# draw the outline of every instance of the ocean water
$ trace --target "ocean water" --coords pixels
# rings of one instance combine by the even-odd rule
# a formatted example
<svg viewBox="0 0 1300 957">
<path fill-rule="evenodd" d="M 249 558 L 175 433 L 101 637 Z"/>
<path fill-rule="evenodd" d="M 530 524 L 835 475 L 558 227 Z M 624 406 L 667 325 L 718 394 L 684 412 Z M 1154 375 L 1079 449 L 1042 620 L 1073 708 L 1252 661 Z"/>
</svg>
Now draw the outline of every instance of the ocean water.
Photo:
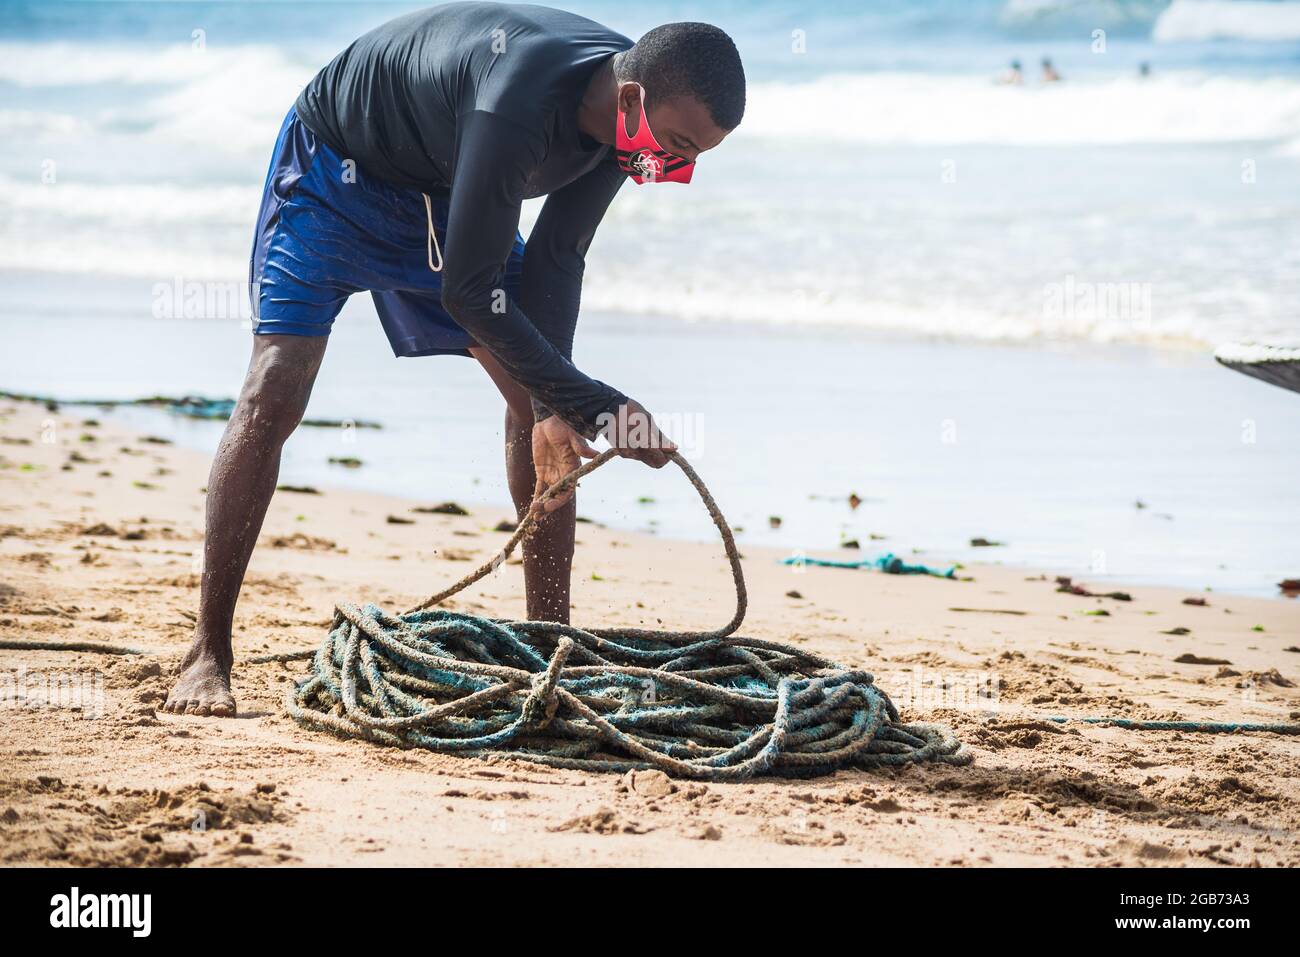
<svg viewBox="0 0 1300 957">
<path fill-rule="evenodd" d="M 749 539 L 811 550 L 875 530 L 896 550 L 970 557 L 963 542 L 977 534 L 1009 541 L 996 557 L 1085 573 L 1259 591 L 1300 572 L 1300 400 L 1230 374 L 1207 359 L 1225 341 L 1300 342 L 1300 2 L 1231 0 L 921 0 L 907 3 L 750 0 L 642 5 L 573 0 L 566 5 L 632 36 L 668 19 L 709 19 L 737 38 L 751 84 L 746 122 L 684 188 L 624 189 L 590 252 L 577 357 L 587 370 L 671 416 Z M 168 391 L 234 395 L 247 357 L 247 332 L 227 308 L 189 319 L 159 318 L 160 295 L 189 283 L 237 284 L 246 277 L 251 228 L 275 131 L 302 84 L 355 35 L 417 4 L 337 2 L 0 2 L 0 389 L 119 396 Z M 409 494 L 502 501 L 496 400 L 475 366 L 451 359 L 393 363 L 364 296 L 346 309 L 313 403 L 313 414 L 383 420 L 384 433 L 358 434 L 367 466 L 344 474 L 323 465 L 338 436 L 298 435 L 290 447 L 286 474 Z M 601 520 L 693 537 L 709 534 L 687 497 L 662 488 L 668 480 L 628 471 L 607 495 L 594 479 L 583 509 Z M 211 424 L 150 422 L 206 449 L 217 441 Z M 1024 86 L 994 83 L 1012 58 L 1026 65 Z M 1065 82 L 1039 83 L 1041 57 L 1050 56 Z M 841 504 L 851 490 L 868 500 L 852 513 Z"/>
<path fill-rule="evenodd" d="M 658 21 L 694 17 L 718 22 L 736 35 L 752 85 L 747 119 L 728 146 L 705 159 L 690 190 L 624 191 L 592 251 L 585 301 L 591 308 L 685 320 L 828 323 L 961 339 L 1125 342 L 1196 348 L 1236 339 L 1300 336 L 1300 2 L 952 0 L 913 2 L 662 2 L 643 7 L 604 0 L 573 0 L 570 6 L 635 36 Z M 244 277 L 253 219 L 274 133 L 299 89 L 321 65 L 361 31 L 417 5 L 349 2 L 141 3 L 3 0 L 0 11 L 0 270 L 212 281 Z M 1049 298 L 1068 278 L 1095 285 L 1138 284 L 1150 289 L 1150 309 L 1062 313 Z M 1012 57 L 1024 62 L 1029 83 L 1015 89 L 991 82 Z M 1046 87 L 1036 81 L 1038 58 L 1050 55 L 1067 82 Z"/>
<path fill-rule="evenodd" d="M 758 332 L 726 322 L 697 323 L 685 337 L 676 326 L 595 312 L 577 342 L 575 360 L 617 382 L 633 382 L 711 488 L 742 543 L 844 558 L 894 553 L 920 561 L 998 561 L 1077 576 L 1092 583 L 1158 583 L 1266 595 L 1300 568 L 1300 403 L 1295 395 L 1219 368 L 1206 355 L 1119 345 L 1047 348 L 886 337 L 843 328 L 774 327 Z M 285 450 L 282 482 L 375 490 L 427 502 L 507 503 L 501 444 L 502 402 L 475 363 L 463 360 L 394 360 L 363 299 L 352 299 L 337 325 L 307 414 L 313 418 L 379 420 L 384 429 L 299 429 Z M 92 300 L 104 287 L 73 279 L 57 293 L 58 321 L 38 317 L 23 330 L 23 349 L 0 349 L 0 379 L 7 389 L 79 396 L 122 399 L 148 393 L 234 395 L 246 364 L 248 334 L 237 321 L 173 320 L 104 313 Z M 716 535 L 692 488 L 671 466 L 658 473 L 633 462 L 613 462 L 582 483 L 579 513 L 612 526 L 707 541 Z M 223 424 L 182 419 L 149 409 L 119 409 L 114 419 L 207 452 L 215 449 Z M 327 463 L 340 455 L 364 461 L 355 471 Z M 1004 547 L 970 548 L 975 536 L 1004 543 Z M 859 552 L 839 548 L 849 538 L 860 541 Z"/>
</svg>

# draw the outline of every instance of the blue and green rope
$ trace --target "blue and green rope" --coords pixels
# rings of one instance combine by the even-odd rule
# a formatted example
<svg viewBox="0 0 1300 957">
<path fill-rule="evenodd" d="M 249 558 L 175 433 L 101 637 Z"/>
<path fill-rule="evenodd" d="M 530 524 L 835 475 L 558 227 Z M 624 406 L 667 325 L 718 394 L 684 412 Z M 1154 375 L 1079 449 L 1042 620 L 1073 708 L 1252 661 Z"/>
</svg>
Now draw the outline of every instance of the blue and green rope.
<svg viewBox="0 0 1300 957">
<path fill-rule="evenodd" d="M 679 454 L 670 456 L 698 491 L 723 540 L 736 590 L 736 611 L 726 626 L 710 632 L 677 632 L 630 628 L 583 629 L 549 622 L 494 620 L 432 607 L 498 568 L 533 526 L 547 501 L 618 454 L 611 449 L 582 466 L 540 495 L 500 554 L 461 580 L 402 615 L 391 615 L 372 605 L 338 604 L 330 631 L 312 659 L 310 673 L 286 696 L 286 709 L 301 725 L 383 744 L 479 757 L 506 756 L 561 768 L 607 771 L 658 768 L 673 776 L 714 781 L 737 780 L 763 774 L 806 776 L 846 767 L 868 767 L 934 761 L 965 765 L 971 756 L 946 728 L 926 723 L 906 723 L 873 676 L 788 645 L 736 635 L 748 605 L 743 574 L 731 530 L 701 479 Z"/>
</svg>

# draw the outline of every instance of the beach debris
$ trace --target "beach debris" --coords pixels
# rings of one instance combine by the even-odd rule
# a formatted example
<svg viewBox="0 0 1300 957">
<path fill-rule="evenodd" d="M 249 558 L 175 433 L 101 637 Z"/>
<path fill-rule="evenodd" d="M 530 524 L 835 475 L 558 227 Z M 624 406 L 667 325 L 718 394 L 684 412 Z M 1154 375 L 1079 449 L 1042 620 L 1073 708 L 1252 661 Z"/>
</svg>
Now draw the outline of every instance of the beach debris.
<svg viewBox="0 0 1300 957">
<path fill-rule="evenodd" d="M 646 798 L 660 798 L 665 797 L 673 793 L 675 786 L 669 776 L 661 770 L 654 769 L 628 771 L 621 781 L 622 789 Z"/>
<path fill-rule="evenodd" d="M 840 543 L 840 548 L 851 549 L 860 549 L 860 542 L 856 539 L 847 539 Z"/>
<path fill-rule="evenodd" d="M 1295 687 L 1295 683 L 1285 677 L 1278 671 L 1275 666 L 1263 672 L 1250 672 L 1249 677 L 1254 684 L 1270 684 L 1282 687 Z"/>
<path fill-rule="evenodd" d="M 337 546 L 334 541 L 319 537 L 306 535 L 300 531 L 287 536 L 274 536 L 269 539 L 268 544 L 274 548 L 288 548 L 302 550 L 334 550 Z"/>
<path fill-rule="evenodd" d="M 612 834 L 645 834 L 651 829 L 633 821 L 626 821 L 619 817 L 613 809 L 607 806 L 600 806 L 593 813 L 572 818 L 554 827 L 547 827 L 551 832 L 570 831 L 607 835 Z"/>
<path fill-rule="evenodd" d="M 318 489 L 310 486 L 301 486 L 286 484 L 281 484 L 276 486 L 276 491 L 304 494 L 318 495 L 321 494 Z"/>
<path fill-rule="evenodd" d="M 1103 609 L 1091 609 L 1083 612 L 1083 614 L 1087 616 L 1106 617 L 1110 617 L 1110 611 Z"/>
<path fill-rule="evenodd" d="M 399 525 L 408 525 L 415 524 L 415 520 L 408 518 L 391 514 L 387 516 L 386 521 L 388 524 Z"/>
<path fill-rule="evenodd" d="M 383 428 L 380 423 L 349 419 L 338 420 L 332 419 L 304 419 L 300 422 L 300 426 L 321 428 L 356 429 L 362 428 L 378 430 Z"/>
<path fill-rule="evenodd" d="M 1253 626 L 1251 630 L 1253 632 L 1262 633 L 1266 631 L 1263 625 L 1258 625 Z"/>
<path fill-rule="evenodd" d="M 1187 597 L 1182 600 L 1182 604 L 1192 606 L 1203 607 L 1207 607 L 1208 603 L 1206 599 L 1202 597 Z"/>
<path fill-rule="evenodd" d="M 775 515 L 773 515 L 768 518 L 770 528 L 775 529 L 779 529 L 782 525 L 782 517 Z"/>
<path fill-rule="evenodd" d="M 1075 584 L 1070 576 L 1057 576 L 1055 580 L 1057 585 L 1056 592 L 1067 593 L 1087 597 L 1102 597 L 1120 601 L 1132 601 L 1132 596 L 1125 592 L 1115 591 L 1104 593 L 1095 593 L 1083 586 Z"/>
<path fill-rule="evenodd" d="M 1294 594 L 1300 594 L 1300 579 L 1292 578 L 1294 579 L 1285 579 L 1278 584 L 1278 588 L 1283 592 L 1289 595 Z"/>
<path fill-rule="evenodd" d="M 944 570 L 920 564 L 908 564 L 890 552 L 877 558 L 854 561 L 843 561 L 812 558 L 799 553 L 781 560 L 783 564 L 799 568 L 813 566 L 851 569 L 864 568 L 874 568 L 887 574 L 920 575 L 952 579 L 956 578 L 956 566 L 951 566 Z"/>
<path fill-rule="evenodd" d="M 987 608 L 950 607 L 948 610 L 952 612 L 985 613 L 1019 616 L 1023 616 L 1029 613 L 1023 610 Z"/>
<path fill-rule="evenodd" d="M 142 437 L 138 440 L 144 443 L 162 445 L 173 445 L 173 440 L 158 436 L 147 435 Z M 92 436 L 91 441 L 95 441 Z M 82 441 L 85 441 L 84 436 Z"/>
<path fill-rule="evenodd" d="M 86 536 L 107 537 L 117 537 L 120 531 L 104 522 L 100 522 L 82 529 L 81 534 Z"/>
<path fill-rule="evenodd" d="M 1186 635 L 1191 633 L 1191 629 L 1182 626 L 1178 626 L 1170 629 L 1161 631 L 1162 634 L 1178 636 Z"/>
<path fill-rule="evenodd" d="M 1005 543 L 981 537 L 970 538 L 970 547 L 1005 547 Z"/>
<path fill-rule="evenodd" d="M 1136 509 L 1140 510 L 1148 508 L 1148 505 L 1144 502 L 1138 498 L 1134 504 Z"/>
<path fill-rule="evenodd" d="M 802 593 L 795 589 L 791 589 L 785 593 L 785 596 L 794 599 L 804 599 Z"/>
<path fill-rule="evenodd" d="M 644 505 L 654 504 L 656 500 L 652 496 L 644 495 L 637 498 L 637 503 Z"/>
<path fill-rule="evenodd" d="M 1233 664 L 1229 660 L 1217 658 L 1199 656 L 1191 653 L 1184 653 L 1173 660 L 1177 663 L 1218 666 Z"/>
<path fill-rule="evenodd" d="M 848 498 L 848 503 L 851 510 L 855 510 L 862 504 L 863 499 L 856 494 L 856 492 L 851 492 Z"/>
<path fill-rule="evenodd" d="M 209 420 L 225 420 L 231 418 L 237 402 L 230 398 L 213 399 L 200 396 L 183 396 L 175 397 L 158 395 L 133 399 L 98 399 L 70 400 L 22 393 L 0 392 L 0 398 L 44 404 L 48 411 L 57 412 L 60 405 L 91 406 L 109 410 L 120 407 L 151 407 L 190 418 Z M 328 419 L 305 419 L 299 424 L 310 427 L 325 427 L 351 429 L 358 428 L 381 429 L 381 424 L 353 419 L 332 420 Z"/>
<path fill-rule="evenodd" d="M 492 529 L 497 532 L 512 533 L 517 530 L 518 523 L 503 519 Z"/>
<path fill-rule="evenodd" d="M 682 832 L 686 838 L 698 840 L 717 841 L 722 839 L 722 831 L 715 825 L 709 824 L 688 828 Z"/>
<path fill-rule="evenodd" d="M 328 460 L 329 464 L 334 464 L 353 469 L 361 467 L 363 463 L 361 459 L 353 456 L 331 456 Z"/>
<path fill-rule="evenodd" d="M 471 513 L 455 502 L 449 501 L 434 506 L 424 507 L 413 507 L 411 511 L 424 514 L 437 514 L 459 516 L 467 516 Z"/>
</svg>

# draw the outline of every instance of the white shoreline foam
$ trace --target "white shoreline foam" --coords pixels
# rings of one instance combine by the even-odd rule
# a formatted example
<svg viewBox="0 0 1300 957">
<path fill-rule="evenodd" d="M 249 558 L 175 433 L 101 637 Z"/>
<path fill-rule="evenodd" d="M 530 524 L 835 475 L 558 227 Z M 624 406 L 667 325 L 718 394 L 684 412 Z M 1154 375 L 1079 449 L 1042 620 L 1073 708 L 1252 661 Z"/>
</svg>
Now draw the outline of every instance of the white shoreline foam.
<svg viewBox="0 0 1300 957">
<path fill-rule="evenodd" d="M 1300 4 L 1246 0 L 1176 0 L 1156 19 L 1151 36 L 1157 43 L 1224 40 L 1241 40 L 1275 42 L 1300 39 Z"/>
</svg>

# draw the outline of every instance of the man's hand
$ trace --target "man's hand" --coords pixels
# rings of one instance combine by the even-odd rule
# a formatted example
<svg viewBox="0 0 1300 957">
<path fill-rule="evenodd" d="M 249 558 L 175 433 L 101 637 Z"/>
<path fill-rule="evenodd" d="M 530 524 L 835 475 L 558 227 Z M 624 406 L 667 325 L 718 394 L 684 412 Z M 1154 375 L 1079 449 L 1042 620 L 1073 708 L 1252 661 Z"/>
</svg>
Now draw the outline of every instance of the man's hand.
<svg viewBox="0 0 1300 957">
<path fill-rule="evenodd" d="M 534 424 L 532 435 L 533 462 L 537 481 L 534 498 L 579 466 L 581 459 L 592 459 L 598 454 L 582 436 L 556 416 L 550 416 Z M 636 459 L 656 469 L 661 468 L 669 462 L 668 454 L 678 447 L 659 431 L 648 411 L 636 401 L 628 399 L 601 427 L 601 433 L 622 456 Z M 551 512 L 565 505 L 572 498 L 572 489 L 546 502 L 545 511 Z"/>
<path fill-rule="evenodd" d="M 534 500 L 553 484 L 578 467 L 582 458 L 594 458 L 597 453 L 582 436 L 556 416 L 552 415 L 534 424 L 532 432 L 533 463 L 537 481 L 534 493 Z M 544 507 L 547 512 L 555 511 L 569 501 L 573 493 L 571 489 L 547 502 Z"/>
<path fill-rule="evenodd" d="M 601 431 L 611 446 L 619 450 L 622 456 L 636 459 L 656 469 L 661 468 L 669 462 L 669 453 L 677 450 L 676 445 L 659 431 L 648 411 L 636 401 L 630 399 L 620 407 L 612 420 L 602 426 Z"/>
</svg>

